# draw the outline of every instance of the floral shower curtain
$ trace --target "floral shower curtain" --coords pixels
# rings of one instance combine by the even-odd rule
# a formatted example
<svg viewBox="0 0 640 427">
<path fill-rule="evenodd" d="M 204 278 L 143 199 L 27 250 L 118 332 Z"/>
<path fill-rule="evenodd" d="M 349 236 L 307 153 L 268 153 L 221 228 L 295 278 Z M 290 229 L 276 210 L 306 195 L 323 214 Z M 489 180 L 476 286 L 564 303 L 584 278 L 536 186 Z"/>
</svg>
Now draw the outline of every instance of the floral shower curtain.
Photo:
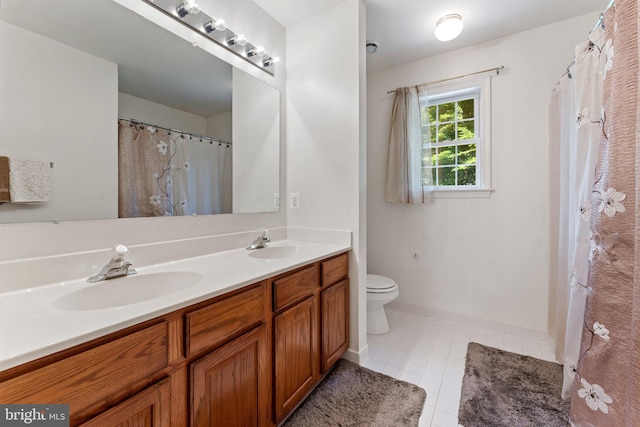
<svg viewBox="0 0 640 427">
<path fill-rule="evenodd" d="M 231 148 L 227 144 L 195 139 L 190 135 L 141 124 L 135 124 L 127 120 L 119 120 L 119 218 L 224 213 L 230 212 L 230 203 L 224 201 L 230 198 L 231 186 Z"/>
<path fill-rule="evenodd" d="M 556 359 L 564 361 L 565 374 L 563 388 L 563 398 L 569 398 L 579 354 L 581 339 L 581 330 L 587 293 L 586 283 L 589 269 L 591 197 L 598 146 L 602 135 L 601 100 L 603 73 L 607 55 L 603 50 L 605 33 L 599 28 L 591 33 L 589 39 L 576 47 L 573 64 L 554 89 L 550 105 L 550 133 L 551 157 L 555 162 L 551 169 L 559 172 L 552 185 L 552 246 L 557 263 L 553 265 L 551 281 L 557 288 L 552 295 L 552 327 L 556 340 Z"/>
<path fill-rule="evenodd" d="M 180 186 L 180 199 L 188 201 L 183 207 L 183 215 L 201 214 L 206 213 L 210 214 L 231 213 L 231 191 L 212 191 L 212 189 L 232 189 L 231 178 L 232 150 L 227 144 L 214 141 L 201 140 L 193 138 L 185 144 L 184 150 L 190 167 L 186 172 L 184 185 Z M 190 137 L 185 136 L 185 141 Z"/>
<path fill-rule="evenodd" d="M 591 230 L 588 277 L 585 288 L 587 294 L 581 342 L 571 395 L 570 422 L 576 426 L 640 426 L 640 205 L 640 155 L 639 144 L 640 103 L 639 80 L 640 55 L 638 34 L 640 17 L 637 0 L 617 0 L 615 6 L 608 9 L 604 16 L 605 32 L 600 55 L 603 64 L 602 127 L 590 203 L 583 207 L 584 214 L 590 216 Z"/>
</svg>

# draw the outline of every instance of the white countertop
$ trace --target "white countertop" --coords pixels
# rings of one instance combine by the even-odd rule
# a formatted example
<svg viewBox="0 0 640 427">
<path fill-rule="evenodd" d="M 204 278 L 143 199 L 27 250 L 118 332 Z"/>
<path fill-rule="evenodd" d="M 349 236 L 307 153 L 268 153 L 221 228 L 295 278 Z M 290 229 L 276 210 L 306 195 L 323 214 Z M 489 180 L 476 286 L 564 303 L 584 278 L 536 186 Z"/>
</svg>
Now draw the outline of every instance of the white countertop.
<svg viewBox="0 0 640 427">
<path fill-rule="evenodd" d="M 69 311 L 56 308 L 54 302 L 64 296 L 93 285 L 83 280 L 77 280 L 0 294 L 0 371 L 16 366 L 93 339 L 208 299 L 350 249 L 349 245 L 285 240 L 269 244 L 270 247 L 290 245 L 298 247 L 297 253 L 290 258 L 260 259 L 249 257 L 249 250 L 238 249 L 145 267 L 137 268 L 137 276 L 152 273 L 186 271 L 198 273 L 203 276 L 201 281 L 185 289 L 168 295 L 138 303 L 111 308 L 81 311 Z M 123 278 L 98 283 L 102 285 L 115 282 Z"/>
</svg>

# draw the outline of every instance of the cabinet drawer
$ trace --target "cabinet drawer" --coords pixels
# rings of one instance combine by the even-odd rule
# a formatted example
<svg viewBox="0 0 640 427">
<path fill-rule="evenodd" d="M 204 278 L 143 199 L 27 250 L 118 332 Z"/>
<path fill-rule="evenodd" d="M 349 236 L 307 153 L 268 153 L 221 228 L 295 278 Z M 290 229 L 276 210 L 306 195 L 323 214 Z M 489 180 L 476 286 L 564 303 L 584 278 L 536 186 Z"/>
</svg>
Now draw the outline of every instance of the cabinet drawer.
<svg viewBox="0 0 640 427">
<path fill-rule="evenodd" d="M 274 303 L 274 311 L 278 311 L 299 301 L 313 294 L 314 290 L 319 286 L 319 276 L 317 266 L 311 266 L 304 269 L 273 281 Z"/>
<path fill-rule="evenodd" d="M 167 337 L 167 326 L 165 322 L 155 325 L 27 373 L 18 377 L 10 379 L 0 384 L 0 403 L 32 403 L 70 404 L 72 425 L 103 409 L 101 406 L 108 402 L 118 401 L 131 392 L 130 388 L 135 387 L 168 365 Z"/>
<path fill-rule="evenodd" d="M 170 427 L 171 403 L 170 379 L 165 380 L 138 393 L 132 397 L 87 422 L 82 424 L 80 427 L 93 427 L 116 426 L 122 427 L 129 426 Z"/>
<path fill-rule="evenodd" d="M 260 324 L 265 322 L 265 284 L 259 286 L 211 304 L 205 307 L 186 314 L 187 342 L 187 357 L 209 348 L 213 348 L 225 342 L 230 338 L 241 334 Z"/>
<path fill-rule="evenodd" d="M 323 262 L 322 265 L 322 286 L 325 287 L 335 283 L 347 277 L 348 275 L 348 254 L 344 254 Z"/>
</svg>

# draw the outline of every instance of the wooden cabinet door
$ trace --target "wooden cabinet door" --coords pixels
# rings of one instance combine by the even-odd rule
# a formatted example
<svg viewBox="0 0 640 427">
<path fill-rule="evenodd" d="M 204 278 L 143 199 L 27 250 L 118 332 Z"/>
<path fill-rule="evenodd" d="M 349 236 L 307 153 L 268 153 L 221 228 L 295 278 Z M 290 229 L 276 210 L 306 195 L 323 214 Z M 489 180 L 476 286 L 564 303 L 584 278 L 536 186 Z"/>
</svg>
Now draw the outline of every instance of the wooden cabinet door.
<svg viewBox="0 0 640 427">
<path fill-rule="evenodd" d="M 314 295 L 276 316 L 274 332 L 275 348 L 275 409 L 276 423 L 280 420 L 294 408 L 300 400 L 311 390 L 319 376 L 318 355 L 319 332 L 317 322 L 317 299 Z"/>
<path fill-rule="evenodd" d="M 349 344 L 349 285 L 348 278 L 326 289 L 321 294 L 321 323 L 322 345 L 321 354 L 322 374 L 334 365 L 348 348 Z"/>
<path fill-rule="evenodd" d="M 262 325 L 192 363 L 190 368 L 191 382 L 191 426 L 222 426 L 226 427 L 241 426 L 262 426 L 269 425 L 269 410 L 271 390 L 270 363 L 266 326 Z"/>
<path fill-rule="evenodd" d="M 105 426 L 116 427 L 170 427 L 170 380 L 167 379 L 142 391 L 98 416 L 81 425 L 83 427 L 101 427 Z"/>
</svg>

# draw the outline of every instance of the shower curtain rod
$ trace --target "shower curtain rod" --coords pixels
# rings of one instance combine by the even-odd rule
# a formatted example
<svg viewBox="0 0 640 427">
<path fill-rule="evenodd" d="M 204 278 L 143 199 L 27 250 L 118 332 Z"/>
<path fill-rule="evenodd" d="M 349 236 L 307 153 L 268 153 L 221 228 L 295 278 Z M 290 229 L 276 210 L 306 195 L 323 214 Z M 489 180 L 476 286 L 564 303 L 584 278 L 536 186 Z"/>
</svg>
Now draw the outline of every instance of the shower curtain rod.
<svg viewBox="0 0 640 427">
<path fill-rule="evenodd" d="M 189 135 L 190 137 L 194 137 L 201 140 L 203 139 L 208 140 L 212 143 L 217 142 L 220 144 L 225 144 L 228 146 L 234 145 L 230 142 L 229 142 L 207 136 L 195 134 L 175 129 L 164 127 L 157 125 L 144 122 L 136 119 L 130 118 L 120 117 L 119 115 L 118 120 L 122 120 L 127 121 L 136 125 L 149 126 L 160 129 L 185 135 Z"/>
<path fill-rule="evenodd" d="M 600 26 L 603 25 L 604 15 L 604 14 L 608 9 L 614 5 L 615 0 L 611 0 L 610 2 L 604 10 L 605 11 L 601 12 L 597 21 L 590 33 L 592 32 Z"/>
<path fill-rule="evenodd" d="M 599 27 L 602 26 L 603 29 L 604 27 L 604 15 L 606 11 L 614 5 L 615 1 L 616 0 L 611 0 L 604 10 L 605 11 L 601 12 L 597 21 L 593 28 L 589 33 L 590 34 L 594 31 Z M 566 71 L 562 74 L 562 77 L 567 76 L 572 79 L 571 71 L 571 67 L 575 64 L 575 59 L 573 59 L 570 64 L 566 67 Z"/>
<path fill-rule="evenodd" d="M 498 73 L 506 67 L 503 65 L 500 66 L 483 70 L 462 75 L 458 76 L 430 82 L 423 83 L 414 86 L 422 86 L 434 84 L 448 81 L 466 77 L 474 75 L 481 74 L 489 72 L 496 72 L 496 74 L 500 74 Z M 389 90 L 385 93 L 390 94 L 395 93 L 397 89 Z"/>
</svg>

